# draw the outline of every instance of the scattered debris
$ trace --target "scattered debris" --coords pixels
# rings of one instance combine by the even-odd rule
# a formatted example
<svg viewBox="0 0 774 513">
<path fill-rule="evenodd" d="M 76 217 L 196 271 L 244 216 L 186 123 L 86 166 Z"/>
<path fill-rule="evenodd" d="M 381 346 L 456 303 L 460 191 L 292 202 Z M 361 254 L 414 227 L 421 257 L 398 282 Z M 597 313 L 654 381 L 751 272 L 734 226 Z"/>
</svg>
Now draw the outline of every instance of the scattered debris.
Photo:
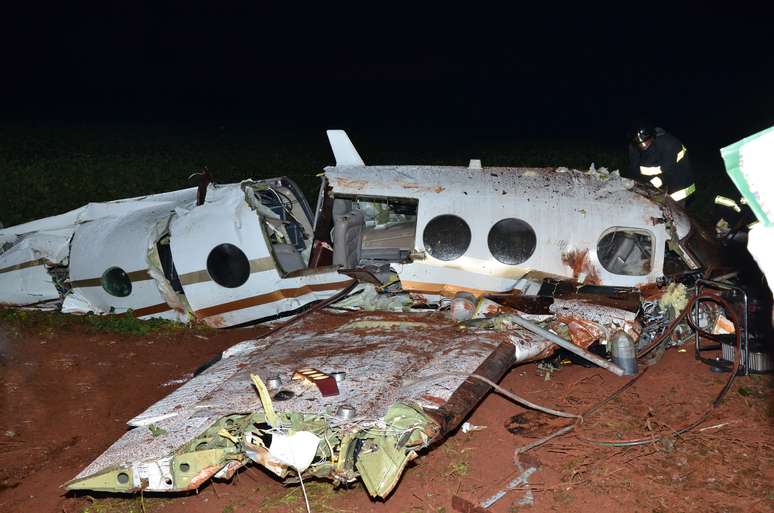
<svg viewBox="0 0 774 513">
<path fill-rule="evenodd" d="M 467 433 L 475 431 L 479 431 L 483 430 L 487 428 L 487 426 L 481 426 L 472 424 L 469 422 L 464 422 L 461 427 L 461 430 L 463 433 Z"/>
<path fill-rule="evenodd" d="M 243 341 L 199 368 L 187 383 L 128 422 L 133 428 L 66 485 L 68 489 L 130 493 L 194 491 L 210 479 L 230 479 L 243 465 L 259 464 L 290 484 L 312 477 L 344 485 L 360 480 L 371 496 L 385 498 L 393 491 L 409 461 L 462 424 L 463 433 L 485 428 L 461 422 L 490 388 L 529 408 L 573 421 L 516 451 L 517 456 L 575 430 L 583 419 L 639 379 L 638 365 L 654 361 L 670 345 L 683 344 L 694 335 L 734 337 L 732 376 L 704 417 L 674 432 L 679 435 L 698 426 L 726 395 L 741 358 L 740 298 L 728 293 L 698 293 L 697 282 L 734 269 L 723 251 L 675 204 L 653 190 L 592 165 L 588 172 L 565 169 L 404 166 L 366 166 L 344 131 L 328 131 L 337 166 L 325 167 L 318 204 L 313 211 L 292 181 L 282 178 L 219 185 L 207 174 L 199 188 L 87 206 L 69 213 L 0 230 L 0 302 L 39 308 L 58 306 L 64 312 L 163 318 L 226 327 L 296 314 L 258 339 Z M 635 375 L 629 383 L 582 415 L 539 406 L 496 383 L 515 364 L 547 358 L 559 349 L 620 376 Z M 516 487 L 528 486 L 520 505 L 534 501 L 528 483 L 537 466 L 520 467 L 519 476 L 476 508 L 486 508 Z M 656 438 L 589 442 L 611 446 L 651 444 Z M 543 363 L 546 381 L 557 367 Z"/>
<path fill-rule="evenodd" d="M 520 506 L 533 504 L 534 498 L 528 482 L 532 474 L 537 471 L 537 467 L 531 466 L 525 469 L 524 469 L 519 462 L 518 466 L 521 474 L 507 484 L 506 488 L 498 492 L 494 495 L 481 503 L 481 507 L 486 509 L 490 507 L 505 496 L 507 492 L 515 489 L 519 487 L 526 487 L 526 490 L 522 499 L 517 502 Z"/>
</svg>

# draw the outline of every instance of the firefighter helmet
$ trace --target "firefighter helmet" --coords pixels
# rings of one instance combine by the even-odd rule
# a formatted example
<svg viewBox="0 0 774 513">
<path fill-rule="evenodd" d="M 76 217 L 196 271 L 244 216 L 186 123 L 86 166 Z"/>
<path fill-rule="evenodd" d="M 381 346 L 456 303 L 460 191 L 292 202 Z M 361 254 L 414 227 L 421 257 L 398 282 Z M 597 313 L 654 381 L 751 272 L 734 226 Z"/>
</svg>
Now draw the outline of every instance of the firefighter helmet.
<svg viewBox="0 0 774 513">
<path fill-rule="evenodd" d="M 633 137 L 633 142 L 638 145 L 641 145 L 651 140 L 654 135 L 654 131 L 651 127 L 647 126 L 641 126 L 635 129 Z"/>
</svg>

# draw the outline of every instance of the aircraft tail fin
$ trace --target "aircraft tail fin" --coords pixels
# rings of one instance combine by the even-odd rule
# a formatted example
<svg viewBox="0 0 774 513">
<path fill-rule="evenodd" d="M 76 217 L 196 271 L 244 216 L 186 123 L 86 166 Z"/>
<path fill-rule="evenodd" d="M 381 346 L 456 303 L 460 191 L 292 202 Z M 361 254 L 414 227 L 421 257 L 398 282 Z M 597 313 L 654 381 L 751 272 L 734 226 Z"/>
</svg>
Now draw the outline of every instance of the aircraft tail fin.
<svg viewBox="0 0 774 513">
<path fill-rule="evenodd" d="M 327 130 L 327 135 L 334 154 L 337 166 L 364 166 L 365 164 L 344 130 Z"/>
</svg>

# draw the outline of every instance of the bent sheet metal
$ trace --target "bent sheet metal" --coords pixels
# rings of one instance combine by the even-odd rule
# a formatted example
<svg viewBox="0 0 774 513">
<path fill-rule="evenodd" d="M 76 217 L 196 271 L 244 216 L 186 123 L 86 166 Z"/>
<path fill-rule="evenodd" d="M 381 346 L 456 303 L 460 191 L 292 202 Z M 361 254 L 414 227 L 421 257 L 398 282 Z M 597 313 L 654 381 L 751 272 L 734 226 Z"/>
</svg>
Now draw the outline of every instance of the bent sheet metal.
<svg viewBox="0 0 774 513">
<path fill-rule="evenodd" d="M 430 444 L 456 427 L 489 388 L 464 377 L 475 372 L 497 381 L 516 360 L 517 348 L 520 360 L 535 359 L 548 350 L 551 344 L 519 328 L 507 333 L 460 327 L 440 314 L 394 313 L 318 312 L 277 335 L 260 341 L 246 341 L 225 352 L 223 359 L 129 422 L 134 427 L 69 483 L 66 488 L 124 492 L 141 490 L 167 492 L 194 489 L 211 477 L 229 477 L 238 468 L 252 461 L 285 478 L 292 469 L 276 456 L 275 440 L 301 432 L 309 432 L 320 438 L 311 464 L 303 474 L 346 484 L 360 478 L 371 495 L 384 497 L 393 489 L 407 462 Z M 313 367 L 327 373 L 346 370 L 346 378 L 338 384 L 339 395 L 324 396 L 309 380 L 291 380 L 298 367 Z M 269 391 L 271 407 L 261 400 L 250 377 L 255 374 L 263 382 L 280 375 L 282 385 Z M 354 415 L 336 416 L 337 409 L 344 404 L 354 410 Z"/>
</svg>

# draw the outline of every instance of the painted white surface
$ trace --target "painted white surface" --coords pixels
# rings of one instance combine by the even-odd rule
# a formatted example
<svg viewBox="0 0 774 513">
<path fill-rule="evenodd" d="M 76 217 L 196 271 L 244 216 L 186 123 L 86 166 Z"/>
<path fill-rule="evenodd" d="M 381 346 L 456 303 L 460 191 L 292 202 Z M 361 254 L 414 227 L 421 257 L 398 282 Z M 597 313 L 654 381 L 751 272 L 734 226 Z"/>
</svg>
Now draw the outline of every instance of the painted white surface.
<svg viewBox="0 0 774 513">
<path fill-rule="evenodd" d="M 0 243 L 10 243 L 14 245 L 0 254 L 0 269 L 41 259 L 45 260 L 47 265 L 70 265 L 70 280 L 96 278 L 107 268 L 101 268 L 114 256 L 121 261 L 136 262 L 135 255 L 147 253 L 147 244 L 134 247 L 133 243 L 144 238 L 137 236 L 136 229 L 130 226 L 124 236 L 121 219 L 134 219 L 146 215 L 135 213 L 171 211 L 175 205 L 189 203 L 195 198 L 196 188 L 190 188 L 178 191 L 101 203 L 92 203 L 66 213 L 7 228 L 0 229 Z M 24 305 L 61 299 L 44 264 L 0 274 L 0 303 Z M 117 307 L 117 311 L 148 306 L 146 292 L 153 293 L 144 283 L 137 292 L 122 301 L 108 301 L 105 293 L 92 290 L 78 289 L 66 297 L 63 306 L 63 312 L 108 312 L 111 306 Z M 74 234 L 90 224 L 84 231 L 90 234 L 82 245 Z M 140 268 L 124 268 L 129 272 Z M 113 234 L 99 233 L 104 230 Z M 164 302 L 158 299 L 155 304 Z"/>
<path fill-rule="evenodd" d="M 72 241 L 70 264 L 70 281 L 74 283 L 80 280 L 91 280 L 99 278 L 111 267 L 119 267 L 127 273 L 147 271 L 149 267 L 148 251 L 161 237 L 172 214 L 175 204 L 157 203 L 118 217 L 107 217 L 79 224 Z M 116 297 L 105 291 L 101 285 L 73 287 L 71 294 L 66 297 L 64 307 L 69 312 L 82 310 L 85 303 L 87 310 L 97 313 L 124 312 L 166 303 L 155 280 L 147 275 L 147 279 L 133 280 L 131 294 L 125 297 Z M 177 315 L 173 312 L 166 312 L 154 316 L 176 319 Z"/>
<path fill-rule="evenodd" d="M 341 130 L 327 130 L 327 134 L 336 162 L 337 166 L 365 166 L 364 162 L 355 148 L 345 131 Z"/>
<path fill-rule="evenodd" d="M 0 254 L 0 270 L 6 270 L 0 273 L 0 304 L 29 305 L 59 299 L 60 295 L 47 269 L 48 265 L 65 265 L 67 262 L 71 230 L 65 229 L 34 233 L 24 238 L 4 252 Z M 43 261 L 37 265 L 11 270 L 14 266 L 40 260 Z"/>
<path fill-rule="evenodd" d="M 191 197 L 195 198 L 196 188 L 189 188 L 181 190 L 126 199 L 97 203 L 90 203 L 77 209 L 61 214 L 6 228 L 0 229 L 0 242 L 5 237 L 41 231 L 59 230 L 65 228 L 71 228 L 76 224 L 106 217 L 118 217 L 133 211 L 151 207 L 155 204 L 182 203 L 190 200 Z"/>
<path fill-rule="evenodd" d="M 197 436 L 222 416 L 239 412 L 261 411 L 262 406 L 249 375 L 256 374 L 265 379 L 278 375 L 283 377 L 283 388 L 295 394 L 290 400 L 273 403 L 278 412 L 298 412 L 329 416 L 340 405 L 346 404 L 355 408 L 357 416 L 349 420 L 331 418 L 331 424 L 344 430 L 378 424 L 394 402 L 410 401 L 432 411 L 440 405 L 427 397 L 446 401 L 465 380 L 465 375 L 474 372 L 500 343 L 511 342 L 518 362 L 533 358 L 552 344 L 519 327 L 508 333 L 477 329 L 455 330 L 455 336 L 446 341 L 432 340 L 432 333 L 441 328 L 454 328 L 455 323 L 437 314 L 431 318 L 421 313 L 391 314 L 370 313 L 355 320 L 401 319 L 412 323 L 410 328 L 377 329 L 366 335 L 347 329 L 348 320 L 335 321 L 339 314 L 322 311 L 300 321 L 297 325 L 266 339 L 240 342 L 230 358 L 224 358 L 130 421 L 130 426 L 145 426 L 152 420 L 167 433 L 157 437 L 145 428 L 131 429 L 79 474 L 78 478 L 89 476 L 114 465 L 133 465 L 161 461 L 181 445 Z M 346 379 L 338 384 L 340 395 L 322 397 L 316 387 L 304 381 L 291 381 L 294 370 L 314 366 L 324 372 L 347 370 Z M 319 332 L 319 324 L 338 328 Z"/>
<path fill-rule="evenodd" d="M 208 257 L 213 248 L 223 243 L 233 244 L 242 250 L 248 260 L 273 259 L 263 229 L 261 216 L 251 209 L 239 184 L 209 188 L 205 204 L 175 216 L 170 223 L 171 248 L 178 275 L 196 272 L 206 272 Z M 246 282 L 239 287 L 229 288 L 220 285 L 211 279 L 182 286 L 192 310 L 196 311 L 254 297 L 284 289 L 293 289 L 307 285 L 344 282 L 349 279 L 335 272 L 325 272 L 292 278 L 283 278 L 275 267 L 261 272 L 252 272 Z M 232 310 L 225 313 L 204 317 L 205 321 L 219 327 L 240 324 L 298 308 L 310 302 L 332 296 L 337 290 L 313 292 L 296 297 L 281 299 L 260 305 Z"/>
<path fill-rule="evenodd" d="M 395 166 L 341 167 L 326 167 L 326 175 L 335 194 L 411 198 L 419 200 L 415 249 L 425 251 L 422 239 L 425 225 L 437 216 L 449 213 L 463 218 L 471 229 L 471 244 L 463 256 L 446 263 L 427 254 L 427 259 L 398 267 L 401 280 L 433 283 L 496 291 L 511 290 L 523 274 L 531 269 L 572 278 L 572 269 L 563 262 L 563 255 L 571 251 L 588 249 L 590 262 L 604 285 L 634 286 L 655 281 L 663 268 L 664 246 L 667 236 L 663 224 L 653 225 L 652 218 L 664 217 L 659 206 L 632 190 L 632 181 L 611 174 L 606 176 L 565 169 L 505 168 L 487 167 L 480 170 L 465 167 Z M 628 276 L 613 274 L 604 269 L 598 261 L 596 250 L 599 239 L 612 227 L 634 228 L 647 231 L 652 235 L 654 246 L 651 272 L 643 276 Z M 517 266 L 498 263 L 489 252 L 487 239 L 490 228 L 498 221 L 510 217 L 524 220 L 532 226 L 537 238 L 536 249 L 530 258 Z"/>
<path fill-rule="evenodd" d="M 744 144 L 739 151 L 741 171 L 751 192 L 756 196 L 759 204 L 769 219 L 774 219 L 774 172 L 774 131 L 768 130 L 760 136 Z"/>
<path fill-rule="evenodd" d="M 765 276 L 770 289 L 774 288 L 774 256 L 774 226 L 768 227 L 758 223 L 749 231 L 747 249 L 753 257 L 761 270 Z"/>
</svg>

